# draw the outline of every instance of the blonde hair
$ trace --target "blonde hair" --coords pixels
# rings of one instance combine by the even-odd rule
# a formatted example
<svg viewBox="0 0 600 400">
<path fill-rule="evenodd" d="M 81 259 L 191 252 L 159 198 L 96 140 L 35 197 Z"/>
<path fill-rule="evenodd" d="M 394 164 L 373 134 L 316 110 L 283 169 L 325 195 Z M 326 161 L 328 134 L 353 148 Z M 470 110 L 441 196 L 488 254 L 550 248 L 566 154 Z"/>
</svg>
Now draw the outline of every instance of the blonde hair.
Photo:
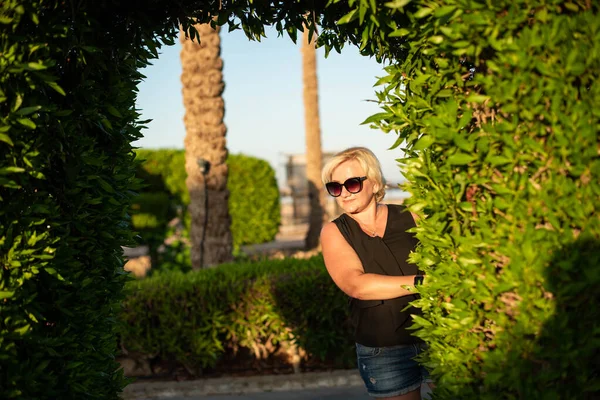
<svg viewBox="0 0 600 400">
<path fill-rule="evenodd" d="M 377 202 L 381 201 L 385 195 L 385 182 L 381 168 L 380 162 L 372 151 L 364 147 L 351 147 L 336 154 L 330 159 L 326 163 L 323 168 L 321 176 L 323 184 L 325 184 L 332 181 L 332 175 L 334 170 L 341 164 L 347 161 L 354 160 L 358 161 L 365 172 L 365 175 L 377 185 L 378 191 L 374 194 Z"/>
</svg>

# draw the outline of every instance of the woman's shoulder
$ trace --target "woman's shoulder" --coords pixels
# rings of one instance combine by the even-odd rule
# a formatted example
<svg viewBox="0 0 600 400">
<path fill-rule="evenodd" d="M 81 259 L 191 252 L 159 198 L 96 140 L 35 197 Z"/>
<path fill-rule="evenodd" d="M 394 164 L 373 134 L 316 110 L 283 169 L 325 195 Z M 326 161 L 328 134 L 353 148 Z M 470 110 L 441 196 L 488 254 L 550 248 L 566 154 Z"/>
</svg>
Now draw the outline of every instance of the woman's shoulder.
<svg viewBox="0 0 600 400">
<path fill-rule="evenodd" d="M 334 220 L 324 224 L 321 230 L 321 236 L 325 235 L 329 235 L 338 230 L 335 220 Z"/>
<path fill-rule="evenodd" d="M 339 225 L 335 222 L 337 219 L 330 222 L 325 223 L 321 229 L 320 238 L 322 244 L 332 243 L 340 240 L 344 240 L 345 238 L 343 233 L 345 229 L 344 230 L 344 225 Z"/>
<path fill-rule="evenodd" d="M 344 213 L 343 213 L 332 221 L 325 224 L 324 225 L 321 231 L 321 239 L 325 239 L 333 237 L 335 238 L 344 237 L 347 241 L 354 233 L 355 229 L 351 221 L 351 217 Z"/>
</svg>

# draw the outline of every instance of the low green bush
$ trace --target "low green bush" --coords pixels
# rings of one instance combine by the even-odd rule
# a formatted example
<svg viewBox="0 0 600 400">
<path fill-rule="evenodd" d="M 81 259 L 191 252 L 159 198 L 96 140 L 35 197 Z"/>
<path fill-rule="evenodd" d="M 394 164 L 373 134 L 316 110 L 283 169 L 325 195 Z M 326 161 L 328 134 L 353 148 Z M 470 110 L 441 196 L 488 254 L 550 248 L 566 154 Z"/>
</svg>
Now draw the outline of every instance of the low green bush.
<svg viewBox="0 0 600 400">
<path fill-rule="evenodd" d="M 186 366 L 189 371 L 198 371 L 212 368 L 223 362 L 226 356 L 230 360 L 240 354 L 251 354 L 255 359 L 266 360 L 282 353 L 301 355 L 304 361 L 328 362 L 339 367 L 350 367 L 354 363 L 353 344 L 348 324 L 347 301 L 345 295 L 337 289 L 328 275 L 321 256 L 305 260 L 287 259 L 241 264 L 227 264 L 215 268 L 187 273 L 168 272 L 130 283 L 121 318 L 121 344 L 128 353 L 156 356 L 163 360 L 175 361 Z"/>
</svg>

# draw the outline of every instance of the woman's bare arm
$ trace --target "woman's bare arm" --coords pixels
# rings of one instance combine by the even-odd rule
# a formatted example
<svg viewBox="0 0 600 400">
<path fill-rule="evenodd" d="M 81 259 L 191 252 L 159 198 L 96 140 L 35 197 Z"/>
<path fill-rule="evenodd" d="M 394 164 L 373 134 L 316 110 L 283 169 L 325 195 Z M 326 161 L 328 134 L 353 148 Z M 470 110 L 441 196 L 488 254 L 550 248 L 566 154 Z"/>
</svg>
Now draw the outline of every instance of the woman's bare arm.
<svg viewBox="0 0 600 400">
<path fill-rule="evenodd" d="M 321 244 L 326 267 L 335 284 L 344 292 L 351 297 L 364 300 L 387 300 L 415 293 L 401 287 L 408 285 L 412 287 L 415 275 L 401 276 L 394 276 L 366 273 L 358 256 L 342 235 L 335 223 L 329 222 L 323 229 L 321 233 Z"/>
</svg>

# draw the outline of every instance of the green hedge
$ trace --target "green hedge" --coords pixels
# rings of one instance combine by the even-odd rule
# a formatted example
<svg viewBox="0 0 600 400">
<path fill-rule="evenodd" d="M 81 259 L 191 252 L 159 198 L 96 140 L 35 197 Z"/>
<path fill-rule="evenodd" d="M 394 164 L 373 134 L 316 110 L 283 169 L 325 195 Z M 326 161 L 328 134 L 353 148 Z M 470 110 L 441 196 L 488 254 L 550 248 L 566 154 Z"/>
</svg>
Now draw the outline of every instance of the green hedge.
<svg viewBox="0 0 600 400">
<path fill-rule="evenodd" d="M 0 4 L 0 202 L 0 399 L 116 399 L 125 382 L 113 357 L 117 347 L 114 326 L 125 279 L 121 246 L 133 245 L 128 212 L 133 190 L 137 190 L 134 178 L 135 164 L 131 143 L 140 138 L 142 125 L 135 107 L 137 86 L 144 77 L 138 70 L 147 66 L 162 44 L 173 44 L 181 27 L 196 37 L 191 23 L 211 21 L 221 6 L 213 2 L 149 0 L 144 2 L 92 0 L 65 2 L 46 0 L 7 0 Z M 238 14 L 249 36 L 260 37 L 264 24 L 276 23 L 270 4 L 261 4 L 257 14 L 236 1 L 218 22 L 235 24 Z M 276 19 L 288 18 L 293 24 L 287 28 L 290 33 L 302 24 L 305 12 L 295 3 L 290 13 L 284 12 Z"/>
<path fill-rule="evenodd" d="M 346 40 L 359 45 L 363 54 L 390 59 L 389 75 L 380 79 L 382 112 L 370 119 L 385 131 L 396 131 L 407 155 L 405 172 L 413 195 L 409 206 L 424 216 L 417 230 L 422 245 L 414 259 L 429 275 L 419 306 L 425 310 L 417 331 L 430 345 L 428 364 L 437 382 L 436 397 L 443 399 L 547 398 L 582 399 L 598 397 L 598 275 L 597 260 L 600 237 L 598 128 L 600 31 L 598 1 L 461 1 L 457 0 L 367 1 L 299 2 L 213 2 L 148 0 L 144 2 L 80 1 L 65 5 L 43 0 L 1 2 L 0 113 L 0 244 L 1 248 L 0 393 L 1 398 L 116 398 L 124 382 L 112 358 L 115 348 L 113 325 L 124 278 L 119 246 L 130 244 L 127 213 L 134 165 L 131 143 L 140 137 L 139 115 L 135 111 L 136 84 L 143 78 L 137 69 L 147 65 L 163 41 L 172 44 L 181 23 L 187 31 L 193 19 L 242 27 L 249 37 L 260 38 L 266 24 L 295 37 L 302 24 L 322 23 L 320 41 L 338 50 Z"/>
<path fill-rule="evenodd" d="M 230 192 L 229 209 L 232 220 L 231 228 L 233 236 L 234 247 L 238 248 L 243 245 L 263 243 L 273 241 L 278 231 L 281 219 L 279 192 L 274 170 L 265 160 L 238 154 L 228 156 L 229 173 L 228 188 Z"/>
<path fill-rule="evenodd" d="M 139 167 L 136 176 L 142 180 L 144 185 L 143 192 L 156 192 L 167 193 L 173 197 L 173 201 L 178 204 L 185 205 L 189 204 L 190 199 L 185 180 L 187 176 L 185 169 L 185 150 L 168 149 L 152 150 L 154 149 L 136 149 L 136 158 L 142 162 Z"/>
<path fill-rule="evenodd" d="M 142 192 L 134 198 L 135 202 L 131 205 L 131 213 L 132 223 L 136 230 L 146 231 L 163 230 L 170 220 L 176 215 L 174 211 L 173 206 L 168 194 L 164 192 Z"/>
<path fill-rule="evenodd" d="M 232 221 L 233 246 L 237 249 L 244 245 L 262 243 L 274 240 L 279 228 L 281 218 L 280 214 L 279 193 L 274 170 L 266 161 L 246 155 L 229 155 L 227 162 L 229 167 L 228 189 L 230 193 L 229 208 Z M 143 161 L 136 175 L 141 179 L 144 186 L 139 197 L 134 200 L 133 208 L 142 209 L 144 217 L 133 218 L 134 228 L 140 231 L 143 242 L 148 242 L 145 238 L 146 231 L 151 235 L 142 224 L 150 220 L 161 222 L 155 228 L 166 227 L 165 211 L 181 209 L 185 220 L 187 215 L 186 208 L 190 200 L 185 181 L 185 150 L 159 150 L 141 149 L 136 151 L 138 159 Z M 168 208 L 155 208 L 152 203 L 160 193 L 171 201 Z"/>
<path fill-rule="evenodd" d="M 138 114 L 134 110 L 135 88 L 141 77 L 136 68 L 143 65 L 148 51 L 141 47 L 144 20 L 131 21 L 128 32 L 118 28 L 107 30 L 106 26 L 114 26 L 114 13 L 98 4 L 74 3 L 67 7 L 54 2 L 32 0 L 3 2 L 0 6 L 0 162 L 0 359 L 0 399 L 115 399 L 126 382 L 114 358 L 117 347 L 114 326 L 123 287 L 127 277 L 123 270 L 120 246 L 134 243 L 127 217 L 131 189 L 135 189 L 133 155 L 130 143 L 140 137 Z M 82 8 L 95 15 L 93 19 L 85 19 Z M 157 42 L 147 36 L 144 40 L 149 47 Z"/>
<path fill-rule="evenodd" d="M 397 146 L 402 145 L 407 156 L 401 160 L 412 196 L 407 202 L 411 210 L 423 216 L 416 230 L 421 245 L 412 259 L 429 275 L 416 305 L 424 310 L 423 317 L 416 320 L 417 333 L 431 348 L 425 360 L 437 384 L 435 394 L 441 399 L 587 399 L 600 397 L 600 308 L 596 306 L 600 297 L 600 217 L 600 156 L 599 147 L 600 111 L 600 3 L 580 1 L 392 1 L 375 10 L 361 3 L 347 20 L 360 32 L 383 34 L 391 39 L 381 51 L 393 61 L 379 82 L 382 112 L 368 119 L 381 129 L 398 133 Z"/>
<path fill-rule="evenodd" d="M 289 350 L 291 345 L 296 345 L 307 353 L 305 360 L 317 360 L 341 367 L 348 367 L 354 364 L 354 350 L 348 320 L 346 296 L 334 285 L 327 273 L 321 256 L 306 260 L 286 259 L 244 264 L 229 264 L 210 269 L 186 273 L 167 273 L 130 283 L 121 318 L 121 344 L 127 352 L 178 362 L 198 374 L 222 364 L 226 358 L 230 362 L 235 362 L 236 354 L 252 356 L 264 360 L 274 357 L 279 350 Z"/>
</svg>

